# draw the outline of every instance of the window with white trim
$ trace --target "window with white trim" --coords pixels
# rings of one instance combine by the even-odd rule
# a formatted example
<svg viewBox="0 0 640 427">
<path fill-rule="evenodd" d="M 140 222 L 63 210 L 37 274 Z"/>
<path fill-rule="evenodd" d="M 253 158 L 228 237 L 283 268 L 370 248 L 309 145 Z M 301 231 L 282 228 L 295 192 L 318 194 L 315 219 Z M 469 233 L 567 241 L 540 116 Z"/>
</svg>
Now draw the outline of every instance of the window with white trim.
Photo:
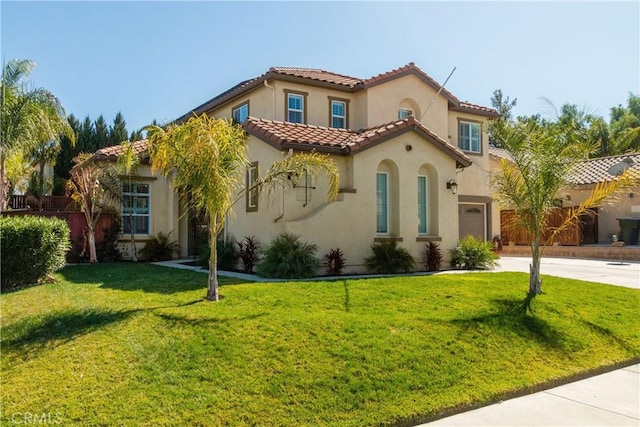
<svg viewBox="0 0 640 427">
<path fill-rule="evenodd" d="M 304 123 L 304 96 L 300 94 L 288 93 L 287 96 L 287 121 L 293 123 Z"/>
<path fill-rule="evenodd" d="M 331 127 L 336 128 L 345 129 L 347 126 L 347 109 L 346 102 L 337 100 L 331 100 Z"/>
<path fill-rule="evenodd" d="M 246 120 L 249 115 L 249 107 L 248 103 L 245 103 L 237 107 L 232 110 L 232 118 L 235 123 L 241 124 Z"/>
<path fill-rule="evenodd" d="M 402 108 L 398 109 L 398 119 L 401 120 L 405 119 L 412 115 L 413 115 L 413 111 L 411 109 L 407 109 Z"/>
<path fill-rule="evenodd" d="M 418 234 L 428 234 L 428 181 L 427 176 L 418 176 L 418 193 L 417 197 L 418 205 Z"/>
<path fill-rule="evenodd" d="M 123 234 L 131 234 L 131 230 L 133 229 L 134 234 L 146 235 L 150 234 L 150 184 L 146 183 L 128 183 L 122 183 L 122 228 Z"/>
<path fill-rule="evenodd" d="M 252 188 L 258 180 L 258 162 L 254 162 L 247 168 L 246 181 L 246 212 L 253 212 L 258 211 L 259 191 L 257 188 Z"/>
<path fill-rule="evenodd" d="M 476 153 L 481 153 L 481 127 L 480 123 L 461 121 L 459 123 L 459 148 L 465 151 Z"/>
<path fill-rule="evenodd" d="M 376 175 L 376 215 L 377 219 L 376 228 L 376 232 L 380 234 L 387 234 L 389 231 L 389 190 L 388 173 L 382 172 L 378 172 Z"/>
</svg>

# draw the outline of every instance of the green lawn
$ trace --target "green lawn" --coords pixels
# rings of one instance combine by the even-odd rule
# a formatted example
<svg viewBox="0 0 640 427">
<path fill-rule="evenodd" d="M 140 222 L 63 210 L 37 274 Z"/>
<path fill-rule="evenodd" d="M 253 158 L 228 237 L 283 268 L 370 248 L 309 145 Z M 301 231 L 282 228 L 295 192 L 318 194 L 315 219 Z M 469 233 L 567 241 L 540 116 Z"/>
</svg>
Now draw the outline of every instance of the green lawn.
<svg viewBox="0 0 640 427">
<path fill-rule="evenodd" d="M 2 355 L 2 425 L 9 425 L 13 414 L 26 412 L 60 417 L 64 424 L 94 425 L 391 425 L 419 421 L 455 407 L 491 401 L 511 393 L 582 372 L 634 359 L 640 355 L 640 291 L 545 276 L 545 294 L 536 301 L 536 317 L 520 317 L 513 310 L 527 290 L 527 275 L 518 273 L 481 273 L 326 282 L 246 283 L 222 279 L 221 302 L 204 302 L 206 275 L 143 264 L 75 265 L 56 274 L 57 282 L 0 295 Z"/>
</svg>

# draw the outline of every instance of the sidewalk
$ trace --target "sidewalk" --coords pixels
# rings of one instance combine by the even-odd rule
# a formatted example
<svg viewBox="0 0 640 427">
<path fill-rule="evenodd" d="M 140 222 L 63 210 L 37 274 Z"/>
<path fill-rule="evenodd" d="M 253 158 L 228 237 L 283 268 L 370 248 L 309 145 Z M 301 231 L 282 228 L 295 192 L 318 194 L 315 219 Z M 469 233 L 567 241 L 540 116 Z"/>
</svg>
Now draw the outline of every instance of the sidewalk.
<svg viewBox="0 0 640 427">
<path fill-rule="evenodd" d="M 632 366 L 522 397 L 513 399 L 418 426 L 418 427 L 429 426 L 640 426 L 640 365 L 636 364 Z"/>
</svg>

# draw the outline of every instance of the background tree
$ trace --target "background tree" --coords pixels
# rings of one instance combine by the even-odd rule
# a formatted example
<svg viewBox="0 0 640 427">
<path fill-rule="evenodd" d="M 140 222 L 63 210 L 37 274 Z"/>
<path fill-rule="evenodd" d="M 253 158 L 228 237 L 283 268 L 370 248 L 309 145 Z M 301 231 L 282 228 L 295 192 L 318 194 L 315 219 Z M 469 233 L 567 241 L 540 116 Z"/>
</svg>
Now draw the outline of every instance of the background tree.
<svg viewBox="0 0 640 427">
<path fill-rule="evenodd" d="M 108 138 L 108 146 L 113 146 L 118 145 L 128 140 L 128 134 L 126 126 L 126 122 L 121 112 L 118 112 L 115 117 L 113 121 L 113 126 L 109 127 Z M 133 142 L 136 140 L 130 140 Z"/>
<path fill-rule="evenodd" d="M 133 196 L 131 193 L 132 179 L 132 175 L 138 172 L 137 171 L 140 163 L 140 158 L 136 152 L 133 143 L 128 141 L 126 141 L 121 143 L 121 153 L 117 159 L 116 168 L 118 173 L 127 177 L 127 185 L 129 190 L 128 203 L 125 204 L 128 208 L 128 223 L 130 232 L 131 250 L 131 259 L 133 262 L 137 262 L 137 252 L 135 240 L 135 230 L 133 216 Z"/>
<path fill-rule="evenodd" d="M 3 67 L 0 91 L 0 104 L 1 108 L 0 123 L 0 210 L 6 210 L 9 184 L 6 172 L 6 164 L 8 157 L 31 150 L 38 142 L 57 140 L 62 133 L 73 139 L 73 133 L 67 122 L 61 102 L 50 92 L 43 88 L 30 88 L 28 84 L 30 76 L 35 64 L 29 60 L 12 60 Z"/>
<path fill-rule="evenodd" d="M 89 252 L 89 263 L 98 263 L 96 248 L 95 235 L 95 228 L 102 213 L 117 211 L 120 205 L 121 196 L 120 183 L 113 165 L 105 163 L 98 163 L 93 160 L 90 154 L 80 154 L 74 161 L 76 165 L 71 169 L 71 177 L 67 184 L 67 193 L 74 201 L 78 202 L 85 217 L 87 225 L 87 236 Z"/>
<path fill-rule="evenodd" d="M 493 136 L 493 128 L 496 121 L 501 120 L 509 122 L 513 121 L 512 114 L 512 110 L 517 104 L 517 98 L 512 100 L 507 96 L 505 97 L 500 89 L 496 89 L 493 93 L 491 100 L 492 105 L 501 116 L 489 122 L 488 128 L 489 140 L 489 144 L 495 146 L 500 144 Z"/>
<path fill-rule="evenodd" d="M 610 129 L 612 144 L 616 153 L 622 154 L 628 151 L 640 151 L 640 96 L 629 93 L 626 108 L 621 105 L 611 108 L 610 117 Z"/>
<path fill-rule="evenodd" d="M 601 204 L 614 196 L 616 192 L 631 185 L 631 177 L 626 173 L 612 181 L 598 184 L 592 191 L 587 199 L 574 209 L 563 224 L 557 228 L 551 230 L 547 224 L 547 219 L 558 210 L 557 202 L 561 189 L 569 185 L 568 180 L 575 166 L 588 157 L 594 146 L 585 132 L 575 126 L 573 121 L 559 120 L 554 122 L 522 121 L 512 123 L 502 120 L 496 123 L 494 135 L 501 145 L 511 153 L 512 161 L 503 159 L 499 172 L 492 176 L 493 194 L 498 203 L 506 208 L 515 209 L 517 223 L 528 231 L 531 237 L 530 245 L 532 257 L 530 268 L 529 290 L 523 305 L 525 311 L 530 310 L 533 299 L 542 292 L 542 281 L 540 275 L 540 263 L 545 243 L 550 243 L 557 234 L 564 230 L 586 213 L 588 208 Z M 549 231 L 551 235 L 549 242 L 542 242 L 542 235 Z"/>
<path fill-rule="evenodd" d="M 248 165 L 246 138 L 244 131 L 239 125 L 233 125 L 231 121 L 210 118 L 204 114 L 200 116 L 194 116 L 182 123 L 169 125 L 164 129 L 158 126 L 147 127 L 152 167 L 171 179 L 175 189 L 189 206 L 192 212 L 202 212 L 208 220 L 211 246 L 209 269 L 207 299 L 214 301 L 219 300 L 217 275 L 216 238 L 223 228 L 226 215 L 247 190 L 258 190 L 264 187 L 272 188 L 279 184 L 283 185 L 291 174 L 305 172 L 316 177 L 323 171 L 329 178 L 329 197 L 334 197 L 338 190 L 338 171 L 333 161 L 316 153 L 293 155 L 275 163 L 252 188 L 247 189 L 244 182 L 244 176 Z"/>
<path fill-rule="evenodd" d="M 114 144 L 110 144 L 110 136 L 109 134 L 110 130 L 108 125 L 102 114 L 94 121 L 95 136 L 94 134 L 96 150 L 112 145 L 116 145 L 123 141 L 119 141 Z"/>
</svg>

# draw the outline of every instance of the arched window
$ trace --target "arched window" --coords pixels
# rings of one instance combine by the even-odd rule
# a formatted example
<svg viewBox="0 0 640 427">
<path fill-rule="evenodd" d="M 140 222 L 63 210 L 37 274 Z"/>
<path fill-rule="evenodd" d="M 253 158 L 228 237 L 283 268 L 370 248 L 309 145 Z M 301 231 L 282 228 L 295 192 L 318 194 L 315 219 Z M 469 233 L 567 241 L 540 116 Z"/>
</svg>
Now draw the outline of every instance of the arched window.
<svg viewBox="0 0 640 427">
<path fill-rule="evenodd" d="M 437 235 L 437 189 L 434 187 L 437 182 L 437 173 L 434 167 L 429 164 L 425 164 L 419 170 L 417 178 L 417 233 L 420 235 Z"/>
<path fill-rule="evenodd" d="M 399 230 L 398 217 L 398 206 L 399 202 L 398 195 L 398 169 L 394 162 L 387 160 L 383 160 L 378 166 L 376 173 L 376 233 L 386 235 L 397 235 Z"/>
</svg>

